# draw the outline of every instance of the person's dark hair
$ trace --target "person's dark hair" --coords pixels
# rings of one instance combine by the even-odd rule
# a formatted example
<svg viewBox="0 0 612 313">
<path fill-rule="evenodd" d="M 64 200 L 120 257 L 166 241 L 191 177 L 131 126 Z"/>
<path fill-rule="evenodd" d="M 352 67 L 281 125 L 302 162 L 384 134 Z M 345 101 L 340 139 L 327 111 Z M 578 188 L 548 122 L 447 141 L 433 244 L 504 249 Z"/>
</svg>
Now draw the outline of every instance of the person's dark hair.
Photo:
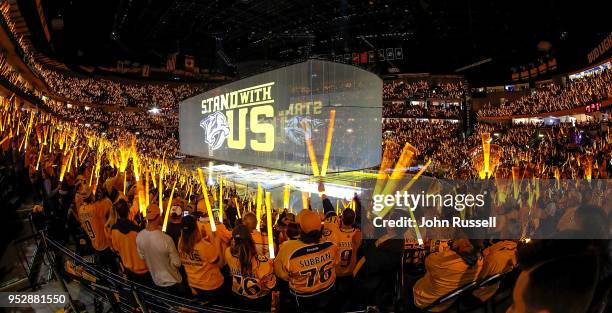
<svg viewBox="0 0 612 313">
<path fill-rule="evenodd" d="M 331 218 L 335 216 L 337 216 L 336 212 L 332 211 L 328 211 L 327 214 L 326 212 L 324 217 L 326 220 Z"/>
<path fill-rule="evenodd" d="M 348 208 L 344 210 L 342 214 L 342 221 L 343 225 L 350 226 L 354 225 L 356 216 L 355 212 L 352 209 Z"/>
<path fill-rule="evenodd" d="M 287 211 L 285 210 L 283 210 L 278 217 L 277 221 L 277 225 L 282 226 L 286 226 L 284 222 L 284 218 L 286 217 L 287 213 Z"/>
<path fill-rule="evenodd" d="M 186 253 L 191 253 L 196 243 L 202 240 L 202 236 L 197 226 L 197 221 L 192 215 L 188 215 L 183 217 L 181 225 L 182 229 L 181 232 L 181 236 L 179 240 L 178 247 L 179 252 Z"/>
<path fill-rule="evenodd" d="M 114 204 L 115 208 L 116 211 L 119 217 L 124 219 L 128 218 L 129 212 L 129 208 L 128 203 L 123 199 L 121 199 Z"/>
<path fill-rule="evenodd" d="M 299 237 L 300 231 L 300 225 L 294 222 L 290 222 L 287 226 L 287 236 L 291 239 L 296 239 Z"/>
<path fill-rule="evenodd" d="M 113 202 L 115 202 L 119 196 L 119 191 L 114 187 L 113 187 L 109 196 L 110 200 Z"/>
<path fill-rule="evenodd" d="M 246 275 L 251 274 L 252 270 L 252 261 L 253 257 L 257 255 L 257 251 L 249 230 L 245 225 L 237 225 L 232 232 L 232 236 L 234 243 L 231 248 L 231 254 L 238 258 L 242 275 Z"/>
<path fill-rule="evenodd" d="M 320 230 L 314 230 L 307 233 L 303 232 L 300 228 L 300 240 L 305 243 L 308 244 L 312 244 L 319 243 L 322 237 L 322 231 Z"/>
<path fill-rule="evenodd" d="M 591 303 L 598 280 L 598 262 L 595 256 L 576 255 L 563 257 L 551 260 L 538 265 L 528 271 L 528 282 L 522 296 L 528 312 L 535 312 L 541 310 L 546 310 L 551 313 L 581 313 L 586 312 Z"/>
</svg>

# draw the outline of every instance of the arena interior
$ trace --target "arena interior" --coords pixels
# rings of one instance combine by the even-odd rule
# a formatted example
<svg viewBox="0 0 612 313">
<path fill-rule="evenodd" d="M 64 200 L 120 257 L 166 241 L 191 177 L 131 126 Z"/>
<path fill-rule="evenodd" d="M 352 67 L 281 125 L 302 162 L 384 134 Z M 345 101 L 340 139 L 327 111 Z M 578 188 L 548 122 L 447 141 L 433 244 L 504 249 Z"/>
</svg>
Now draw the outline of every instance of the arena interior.
<svg viewBox="0 0 612 313">
<path fill-rule="evenodd" d="M 0 306 L 7 312 L 434 312 L 593 313 L 612 312 L 612 188 L 612 135 L 609 128 L 612 109 L 612 34 L 609 5 L 598 1 L 365 0 L 361 1 L 211 0 L 0 0 L 0 208 L 3 222 L 0 228 Z"/>
</svg>

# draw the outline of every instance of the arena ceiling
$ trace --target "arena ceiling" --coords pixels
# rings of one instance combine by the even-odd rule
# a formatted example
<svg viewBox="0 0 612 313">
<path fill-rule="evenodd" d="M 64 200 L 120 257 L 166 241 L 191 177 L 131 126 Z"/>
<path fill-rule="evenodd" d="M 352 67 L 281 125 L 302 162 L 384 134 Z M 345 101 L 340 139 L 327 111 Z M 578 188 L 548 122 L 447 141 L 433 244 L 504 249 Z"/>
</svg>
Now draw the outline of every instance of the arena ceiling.
<svg viewBox="0 0 612 313">
<path fill-rule="evenodd" d="M 42 0 L 46 19 L 53 26 L 53 21 L 62 20 L 62 27 L 51 27 L 51 43 L 46 42 L 40 31 L 40 22 L 35 10 L 36 0 L 17 0 L 32 29 L 39 49 L 69 64 L 112 65 L 123 59 L 153 64 L 163 64 L 168 53 L 195 55 L 196 65 L 222 71 L 228 70 L 228 64 L 237 65 L 255 62 L 258 66 L 295 61 L 312 56 L 350 53 L 390 47 L 403 47 L 404 60 L 392 63 L 403 71 L 416 72 L 453 73 L 457 68 L 489 58 L 492 62 L 477 68 L 477 75 L 509 78 L 510 68 L 534 62 L 548 54 L 557 56 L 560 66 L 575 67 L 585 65 L 587 52 L 610 31 L 607 14 L 598 1 L 559 1 L 419 0 L 339 0 L 296 1 L 292 0 L 91 0 L 86 1 L 64 0 Z M 392 65 L 385 63 L 373 66 L 372 70 L 382 72 Z M 540 42 L 551 43 L 548 52 L 537 48 Z"/>
</svg>

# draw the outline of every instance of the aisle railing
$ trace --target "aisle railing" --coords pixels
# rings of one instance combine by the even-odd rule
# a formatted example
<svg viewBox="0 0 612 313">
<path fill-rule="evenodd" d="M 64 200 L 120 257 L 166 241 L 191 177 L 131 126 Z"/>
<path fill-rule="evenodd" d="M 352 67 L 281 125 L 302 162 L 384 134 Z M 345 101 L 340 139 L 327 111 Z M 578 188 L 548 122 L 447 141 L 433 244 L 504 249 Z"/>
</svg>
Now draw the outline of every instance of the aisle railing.
<svg viewBox="0 0 612 313">
<path fill-rule="evenodd" d="M 41 232 L 40 238 L 51 267 L 54 271 L 54 275 L 62 287 L 69 295 L 71 302 L 75 300 L 71 297 L 68 289 L 62 277 L 67 276 L 77 281 L 81 287 L 110 304 L 111 310 L 116 313 L 123 312 L 208 312 L 216 313 L 235 312 L 254 313 L 258 311 L 222 306 L 190 299 L 170 294 L 130 281 L 123 277 L 99 268 L 92 263 Z"/>
</svg>

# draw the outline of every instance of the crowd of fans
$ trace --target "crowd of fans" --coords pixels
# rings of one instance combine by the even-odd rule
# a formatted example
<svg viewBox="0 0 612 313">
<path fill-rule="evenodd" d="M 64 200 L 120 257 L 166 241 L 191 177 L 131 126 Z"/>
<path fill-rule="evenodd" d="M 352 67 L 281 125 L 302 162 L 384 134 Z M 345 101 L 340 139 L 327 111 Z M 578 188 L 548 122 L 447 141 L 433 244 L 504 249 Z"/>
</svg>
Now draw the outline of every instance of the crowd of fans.
<svg viewBox="0 0 612 313">
<path fill-rule="evenodd" d="M 173 85 L 158 83 L 126 82 L 101 78 L 94 78 L 82 77 L 72 74 L 64 74 L 54 70 L 43 69 L 40 73 L 44 80 L 54 92 L 61 96 L 71 100 L 86 103 L 102 104 L 114 106 L 148 108 L 152 107 L 175 108 L 180 101 L 202 92 L 211 87 L 202 85 L 178 84 Z"/>
<path fill-rule="evenodd" d="M 554 168 L 558 168 L 560 177 L 571 179 L 579 179 L 584 177 L 580 164 L 581 158 L 589 157 L 593 159 L 593 177 L 607 178 L 612 175 L 612 168 L 608 162 L 612 157 L 612 147 L 610 143 L 609 126 L 598 122 L 585 123 L 573 125 L 565 124 L 549 127 L 534 125 L 495 126 L 483 123 L 477 123 L 473 135 L 465 136 L 459 129 L 460 124 L 452 122 L 436 122 L 395 119 L 385 119 L 383 126 L 383 139 L 392 141 L 395 145 L 386 145 L 393 153 L 394 159 L 397 160 L 404 144 L 409 143 L 416 147 L 420 153 L 419 160 L 422 164 L 427 158 L 432 160 L 429 170 L 434 176 L 458 179 L 475 177 L 470 152 L 473 148 L 482 146 L 482 133 L 489 133 L 492 138 L 491 143 L 500 146 L 503 150 L 499 163 L 500 167 L 510 168 L 520 163 L 537 164 L 541 169 L 539 176 L 548 178 L 552 177 Z"/>
<path fill-rule="evenodd" d="M 32 222 L 38 230 L 46 229 L 50 237 L 65 246 L 75 246 L 75 252 L 83 256 L 93 254 L 96 266 L 162 292 L 219 305 L 260 310 L 278 307 L 283 311 L 320 312 L 348 311 L 373 306 L 382 311 L 447 310 L 454 301 L 436 304 L 436 300 L 462 286 L 501 274 L 515 287 L 512 309 L 522 306 L 547 309 L 551 312 L 566 312 L 567 307 L 582 308 L 599 304 L 601 286 L 609 275 L 607 241 L 519 241 L 525 207 L 515 210 L 506 205 L 491 207 L 506 224 L 517 223 L 495 237 L 503 240 L 475 240 L 461 230 L 445 233 L 422 228 L 421 243 L 404 233 L 390 229 L 380 233 L 362 213 L 371 205 L 354 198 L 355 205 L 339 211 L 325 194 L 322 182 L 319 187 L 323 194 L 321 203 L 311 203 L 296 215 L 286 208 L 271 208 L 272 242 L 276 256 L 271 258 L 266 215 L 254 211 L 256 198 L 225 184 L 223 197 L 205 199 L 200 192 L 190 192 L 185 188 L 167 188 L 174 178 L 170 175 L 163 190 L 153 187 L 148 190 L 150 202 L 143 213 L 138 198 L 138 184 L 129 164 L 125 173 L 120 173 L 103 158 L 98 184 L 87 183 L 95 165 L 95 148 L 61 178 L 61 160 L 66 159 L 56 140 L 49 149 L 38 141 L 36 134 L 24 132 L 3 142 L 0 160 L 22 170 L 29 177 L 28 184 L 41 204 L 33 210 Z M 606 222 L 611 209 L 607 200 L 612 189 L 605 187 L 569 186 L 567 193 L 543 196 L 529 211 L 531 229 L 528 234 L 549 226 L 558 231 L 582 231 L 609 232 Z M 507 288 L 501 282 L 470 289 L 462 301 L 480 305 Z M 432 137 L 423 126 L 416 123 L 405 139 Z M 559 251 L 559 245 L 572 247 L 571 264 L 585 265 L 567 273 L 567 257 Z M 402 260 L 407 250 L 422 253 L 412 259 L 405 277 L 397 274 L 406 266 Z M 550 288 L 569 296 L 560 310 L 557 298 L 549 293 Z M 451 133 L 453 128 L 446 122 L 433 126 L 442 133 Z M 416 146 L 423 151 L 433 148 L 435 144 L 416 142 Z M 390 217 L 397 218 L 407 211 L 393 210 Z M 220 202 L 225 210 L 223 221 L 218 218 Z M 210 194 L 219 194 L 219 185 L 211 185 Z M 37 160 L 41 147 L 45 152 L 39 167 Z M 435 208 L 422 208 L 422 214 L 434 213 Z M 515 285 L 513 275 L 518 274 L 517 267 L 522 270 Z M 490 126 L 480 126 L 478 131 L 491 131 Z M 515 131 L 515 135 L 529 132 L 527 128 Z M 27 120 L 29 114 L 23 114 L 19 119 Z M 542 295 L 535 299 L 525 294 Z M 500 139 L 499 144 L 506 145 L 506 139 Z"/>
<path fill-rule="evenodd" d="M 168 110 L 162 110 L 158 113 L 151 113 L 140 110 L 129 111 L 125 110 L 109 111 L 103 107 L 86 107 L 72 104 L 69 108 L 66 103 L 47 98 L 44 103 L 58 116 L 64 119 L 73 121 L 87 128 L 95 129 L 109 139 L 115 139 L 126 133 L 130 133 L 134 135 L 138 138 L 137 147 L 142 154 L 149 156 L 161 157 L 163 154 L 172 157 L 179 155 L 179 146 L 177 130 L 178 120 L 177 114 L 169 113 L 174 111 Z"/>
<path fill-rule="evenodd" d="M 33 219 L 38 229 L 47 229 L 51 237 L 67 245 L 76 244 L 76 251 L 82 255 L 93 253 L 96 265 L 163 292 L 227 306 L 266 310 L 272 306 L 274 295 L 279 291 L 279 306 L 284 310 L 317 311 L 346 311 L 374 305 L 382 310 L 407 311 L 432 305 L 437 299 L 463 285 L 499 274 L 509 275 L 518 265 L 522 271 L 518 280 L 528 284 L 531 275 L 558 282 L 558 266 L 565 264 L 565 259 L 555 254 L 558 247 L 546 241 L 537 241 L 527 245 L 516 240 L 474 240 L 465 234 L 423 231 L 422 245 L 413 239 L 405 239 L 406 234 L 391 233 L 383 240 L 363 240 L 373 237 L 371 223 L 361 220 L 362 203 L 339 212 L 328 198 L 295 216 L 285 208 L 273 208 L 273 240 L 277 258 L 270 259 L 265 215 L 259 218 L 247 208 L 256 200 L 227 186 L 222 206 L 226 209 L 224 222 L 208 216 L 206 202 L 199 193 L 189 193 L 183 188 L 177 188 L 170 203 L 170 188 L 164 189 L 160 206 L 156 187 L 149 190 L 151 203 L 140 213 L 134 178 L 129 166 L 126 174 L 120 175 L 105 161 L 101 168 L 100 185 L 95 193 L 86 180 L 93 171 L 95 152 L 91 152 L 79 167 L 60 180 L 62 152 L 45 154 L 37 171 L 38 144 L 33 133 L 27 150 L 20 150 L 21 136 L 4 142 L 2 154 L 6 162 L 18 162 L 29 174 L 29 183 L 43 204 L 34 211 Z M 412 143 L 418 151 L 417 161 L 433 160 L 428 174 L 446 178 L 474 178 L 476 174 L 471 163 L 470 149 L 482 144 L 480 134 L 488 131 L 505 151 L 499 165 L 519 165 L 544 169 L 534 171 L 538 177 L 552 177 L 554 164 L 564 178 L 584 178 L 583 154 L 592 156 L 598 170 L 593 170 L 593 178 L 609 178 L 610 148 L 608 130 L 601 124 L 556 127 L 545 129 L 532 125 L 498 127 L 477 123 L 474 135 L 463 137 L 456 123 L 386 119 L 383 126 L 385 139 L 394 142 L 396 156 L 404 143 Z M 508 204 L 496 203 L 491 207 L 504 223 L 522 225 L 524 216 L 530 216 L 529 235 L 550 227 L 557 231 L 576 231 L 574 220 L 607 221 L 611 208 L 605 200 L 611 196 L 609 188 L 580 189 L 571 186 L 567 193 L 545 195 L 524 215 L 525 206 L 513 211 Z M 597 274 L 598 257 L 605 261 L 609 250 L 598 241 L 583 241 L 574 261 L 596 266 L 586 267 L 571 273 L 583 278 L 579 291 L 567 287 L 568 283 L 556 283 L 559 292 L 572 291 L 582 306 L 589 306 L 604 274 Z M 424 253 L 412 265 L 422 269 L 399 281 L 397 273 L 402 269 L 402 256 L 411 245 Z M 472 290 L 466 300 L 481 304 L 503 290 L 501 283 Z M 514 295 L 514 305 L 543 305 L 551 310 L 558 304 L 549 298 L 527 298 Z M 99 123 L 114 123 L 104 114 L 114 114 L 93 108 L 81 110 L 84 123 L 92 115 L 100 115 Z M 111 143 L 126 133 L 107 125 L 106 135 Z M 140 135 L 155 137 L 159 129 L 145 128 Z M 170 210 L 166 232 L 162 231 L 163 213 Z M 433 306 L 434 311 L 446 310 L 453 301 Z M 589 223 L 589 230 L 610 231 L 604 226 L 594 227 Z M 139 118 L 122 111 L 125 121 Z M 53 110 L 70 117 L 69 108 Z M 518 238 L 517 234 L 504 234 L 496 238 Z M 219 204 L 211 197 L 213 212 L 217 212 Z M 509 197 L 508 203 L 520 206 L 522 202 Z M 545 293 L 534 284 L 529 292 Z M 155 146 L 161 142 L 137 140 Z M 211 231 L 210 218 L 214 220 L 216 231 Z M 540 254 L 530 255 L 535 246 Z M 397 285 L 406 292 L 397 294 Z M 211 192 L 217 194 L 216 186 L 211 186 Z M 526 229 L 521 226 L 507 229 Z M 22 117 L 26 125 L 27 113 Z"/>
<path fill-rule="evenodd" d="M 432 83 L 424 80 L 413 82 L 405 80 L 385 80 L 383 83 L 383 98 L 384 102 L 383 111 L 383 116 L 389 118 L 404 118 L 408 117 L 427 118 L 437 118 L 456 119 L 460 118 L 460 104 L 466 92 L 465 85 L 461 81 L 454 83 Z M 434 101 L 435 99 L 436 103 L 425 103 Z"/>
<path fill-rule="evenodd" d="M 397 80 L 388 80 L 383 83 L 383 100 L 410 100 L 433 99 L 461 99 L 466 93 L 466 85 L 462 82 L 432 83 L 422 80 L 414 82 L 406 80 L 399 79 Z"/>
<path fill-rule="evenodd" d="M 385 102 L 383 109 L 383 116 L 387 118 L 405 118 L 409 117 L 426 118 L 460 119 L 461 110 L 459 104 L 455 103 L 446 105 L 432 105 L 426 106 L 419 104 L 410 105 L 408 102 L 393 101 L 391 102 Z"/>
<path fill-rule="evenodd" d="M 515 101 L 508 101 L 497 106 L 489 104 L 477 112 L 478 116 L 482 117 L 489 116 L 506 116 L 528 114 L 534 114 L 572 109 L 577 107 L 591 104 L 612 97 L 612 70 L 606 69 L 602 71 L 571 80 L 564 86 L 553 84 L 539 89 L 535 89 L 531 94 L 523 97 Z"/>
<path fill-rule="evenodd" d="M 33 90 L 32 85 L 19 74 L 7 61 L 6 55 L 3 51 L 0 55 L 0 76 L 5 79 L 17 88 L 27 93 L 29 93 Z"/>
</svg>

